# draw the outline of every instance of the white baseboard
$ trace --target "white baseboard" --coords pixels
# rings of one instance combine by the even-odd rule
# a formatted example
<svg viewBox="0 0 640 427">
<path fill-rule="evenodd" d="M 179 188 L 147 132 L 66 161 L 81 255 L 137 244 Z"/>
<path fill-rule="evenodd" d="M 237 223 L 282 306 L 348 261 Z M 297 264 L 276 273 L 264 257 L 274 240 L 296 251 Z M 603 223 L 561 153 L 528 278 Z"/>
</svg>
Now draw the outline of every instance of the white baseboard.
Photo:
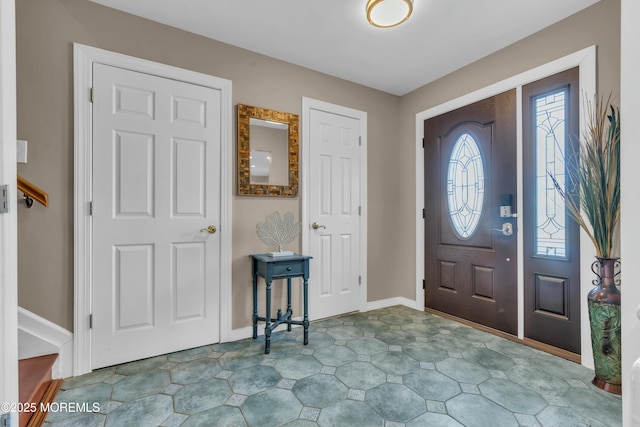
<svg viewBox="0 0 640 427">
<path fill-rule="evenodd" d="M 73 376 L 73 334 L 65 329 L 21 307 L 18 307 L 18 353 L 19 359 L 34 357 L 55 353 L 59 355 L 52 369 L 52 375 L 53 379 L 65 378 Z"/>
<path fill-rule="evenodd" d="M 420 310 L 416 301 L 403 297 L 396 297 L 392 298 L 369 302 L 367 304 L 367 311 L 385 308 L 394 306 L 399 305 L 405 306 L 411 308 Z"/>
</svg>

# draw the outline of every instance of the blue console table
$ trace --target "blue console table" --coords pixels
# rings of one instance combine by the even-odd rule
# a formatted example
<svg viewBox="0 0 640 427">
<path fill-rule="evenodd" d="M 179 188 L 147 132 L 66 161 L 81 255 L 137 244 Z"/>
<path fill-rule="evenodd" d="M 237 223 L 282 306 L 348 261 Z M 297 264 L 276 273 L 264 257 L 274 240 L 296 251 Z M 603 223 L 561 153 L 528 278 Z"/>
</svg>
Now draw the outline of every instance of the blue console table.
<svg viewBox="0 0 640 427">
<path fill-rule="evenodd" d="M 308 293 L 309 261 L 312 257 L 295 254 L 291 256 L 273 257 L 267 254 L 250 254 L 252 262 L 253 292 L 253 338 L 257 339 L 257 324 L 259 320 L 265 322 L 265 354 L 269 354 L 270 346 L 271 332 L 282 323 L 287 324 L 287 330 L 291 331 L 291 324 L 303 325 L 304 331 L 304 345 L 308 345 L 308 331 L 309 327 L 308 312 Z M 287 279 L 287 309 L 284 314 L 279 308 L 275 319 L 271 317 L 271 288 L 273 279 Z M 301 277 L 303 285 L 303 321 L 292 320 L 291 293 L 292 283 L 291 278 Z M 258 276 L 264 277 L 266 285 L 266 313 L 264 317 L 258 316 Z"/>
</svg>

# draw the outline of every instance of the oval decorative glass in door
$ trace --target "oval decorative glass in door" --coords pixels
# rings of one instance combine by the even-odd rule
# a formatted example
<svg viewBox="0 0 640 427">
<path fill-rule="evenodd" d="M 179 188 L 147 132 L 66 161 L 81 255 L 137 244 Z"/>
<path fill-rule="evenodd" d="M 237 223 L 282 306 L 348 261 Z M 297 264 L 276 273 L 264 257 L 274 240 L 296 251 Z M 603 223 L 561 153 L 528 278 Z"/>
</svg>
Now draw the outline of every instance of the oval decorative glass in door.
<svg viewBox="0 0 640 427">
<path fill-rule="evenodd" d="M 447 183 L 447 195 L 450 220 L 456 235 L 461 239 L 466 240 L 472 237 L 478 227 L 484 203 L 485 183 L 483 161 L 477 142 L 471 134 L 465 132 L 456 141 L 453 147 L 448 166 Z"/>
</svg>

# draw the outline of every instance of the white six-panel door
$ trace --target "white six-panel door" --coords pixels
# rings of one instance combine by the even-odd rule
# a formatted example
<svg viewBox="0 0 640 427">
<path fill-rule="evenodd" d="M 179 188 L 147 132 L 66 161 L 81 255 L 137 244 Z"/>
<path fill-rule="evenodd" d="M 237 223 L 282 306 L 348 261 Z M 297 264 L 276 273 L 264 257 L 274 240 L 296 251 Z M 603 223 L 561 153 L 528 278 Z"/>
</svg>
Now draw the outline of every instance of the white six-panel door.
<svg viewBox="0 0 640 427">
<path fill-rule="evenodd" d="M 360 138 L 360 123 L 358 119 L 311 108 L 309 116 L 309 222 L 318 224 L 318 228 L 310 230 L 309 245 L 309 255 L 314 256 L 310 264 L 309 313 L 311 319 L 319 319 L 358 310 L 360 306 L 360 212 L 361 206 L 360 183 L 361 153 L 359 142 Z"/>
<path fill-rule="evenodd" d="M 201 230 L 211 225 L 220 227 L 220 91 L 213 89 L 100 64 L 94 64 L 93 143 L 93 210 L 92 369 L 219 341 L 219 291 L 220 243 L 219 234 Z"/>
</svg>

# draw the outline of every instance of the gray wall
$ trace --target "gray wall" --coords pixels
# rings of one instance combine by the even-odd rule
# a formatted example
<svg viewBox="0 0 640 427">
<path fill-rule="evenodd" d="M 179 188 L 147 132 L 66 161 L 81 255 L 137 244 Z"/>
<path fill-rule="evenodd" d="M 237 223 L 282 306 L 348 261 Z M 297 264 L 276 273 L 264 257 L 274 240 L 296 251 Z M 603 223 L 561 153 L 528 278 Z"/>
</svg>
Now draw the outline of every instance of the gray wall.
<svg viewBox="0 0 640 427">
<path fill-rule="evenodd" d="M 301 97 L 305 96 L 366 111 L 369 122 L 369 189 L 370 229 L 383 231 L 370 234 L 369 243 L 376 248 L 393 239 L 393 232 L 383 226 L 395 219 L 377 211 L 386 204 L 385 195 L 395 191 L 393 176 L 401 166 L 392 145 L 397 144 L 399 98 L 391 95 L 283 62 L 100 6 L 84 0 L 21 0 L 16 2 L 17 26 L 17 50 L 18 138 L 29 140 L 29 164 L 18 166 L 18 173 L 49 193 L 50 205 L 47 209 L 37 204 L 31 209 L 19 208 L 19 305 L 69 330 L 73 329 L 73 65 L 72 46 L 74 42 L 172 65 L 228 79 L 233 82 L 233 104 L 241 103 L 301 114 Z M 235 196 L 233 202 L 233 328 L 250 325 L 251 287 L 248 254 L 270 250 L 255 235 L 255 224 L 273 211 L 291 211 L 300 219 L 300 199 L 241 197 Z M 380 271 L 376 259 L 369 259 L 370 299 L 379 299 L 397 295 L 397 291 L 381 280 L 387 274 Z M 402 262 L 400 254 L 388 255 L 395 271 Z M 299 249 L 299 242 L 293 242 L 288 248 Z"/>
<path fill-rule="evenodd" d="M 18 138 L 29 140 L 29 164 L 18 166 L 18 173 L 50 193 L 50 207 L 19 208 L 19 305 L 68 329 L 73 330 L 73 102 L 72 43 L 76 42 L 225 78 L 233 81 L 233 104 L 241 103 L 300 114 L 303 95 L 368 112 L 368 301 L 397 297 L 415 299 L 415 113 L 593 44 L 598 45 L 599 91 L 619 93 L 620 44 L 619 40 L 620 0 L 605 0 L 520 42 L 402 97 L 394 96 L 116 11 L 82 0 L 21 0 L 16 3 L 17 14 Z M 250 325 L 250 273 L 246 254 L 268 250 L 255 236 L 255 224 L 274 210 L 294 212 L 300 218 L 300 199 L 252 198 L 234 196 L 233 204 L 233 328 Z M 293 242 L 289 248 L 299 248 L 299 242 Z"/>
</svg>

